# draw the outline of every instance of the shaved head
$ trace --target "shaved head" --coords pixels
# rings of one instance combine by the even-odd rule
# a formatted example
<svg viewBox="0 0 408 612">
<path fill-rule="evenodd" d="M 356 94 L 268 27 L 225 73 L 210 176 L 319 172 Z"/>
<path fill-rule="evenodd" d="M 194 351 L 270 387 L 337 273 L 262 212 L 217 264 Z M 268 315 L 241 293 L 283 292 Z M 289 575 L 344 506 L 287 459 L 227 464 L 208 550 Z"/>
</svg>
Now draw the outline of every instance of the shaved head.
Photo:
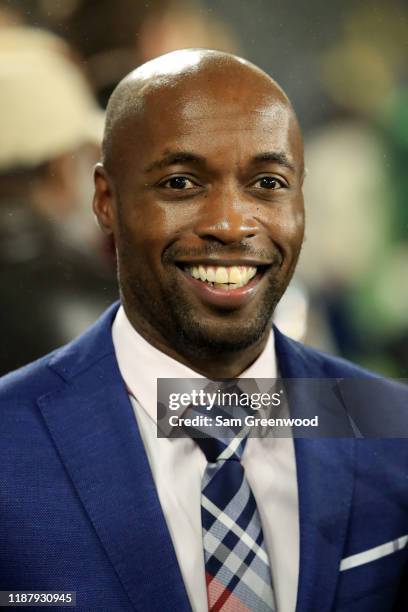
<svg viewBox="0 0 408 612">
<path fill-rule="evenodd" d="M 196 49 L 185 49 L 171 52 L 147 62 L 130 73 L 117 85 L 110 99 L 107 107 L 105 128 L 102 148 L 103 162 L 106 169 L 115 175 L 115 162 L 120 154 L 117 146 L 125 135 L 130 121 L 134 125 L 135 120 L 142 122 L 147 108 L 152 101 L 166 94 L 178 102 L 187 94 L 195 90 L 201 98 L 201 108 L 197 109 L 201 116 L 206 102 L 205 98 L 211 90 L 218 92 L 222 90 L 224 97 L 229 97 L 232 102 L 248 95 L 255 95 L 260 99 L 274 98 L 276 111 L 279 106 L 290 111 L 291 118 L 299 139 L 301 135 L 296 116 L 289 99 L 281 87 L 266 73 L 250 62 L 234 55 L 214 50 Z M 168 113 L 170 109 L 163 108 L 161 112 Z M 160 121 L 160 114 L 156 119 Z"/>
</svg>

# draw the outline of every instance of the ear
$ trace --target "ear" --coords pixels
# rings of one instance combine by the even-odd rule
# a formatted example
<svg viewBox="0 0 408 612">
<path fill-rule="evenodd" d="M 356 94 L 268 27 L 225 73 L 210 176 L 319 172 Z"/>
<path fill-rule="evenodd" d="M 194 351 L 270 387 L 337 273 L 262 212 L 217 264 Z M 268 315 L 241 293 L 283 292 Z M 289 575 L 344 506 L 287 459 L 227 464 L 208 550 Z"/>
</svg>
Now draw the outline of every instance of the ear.
<svg viewBox="0 0 408 612">
<path fill-rule="evenodd" d="M 113 185 L 102 163 L 98 163 L 94 169 L 94 177 L 95 191 L 93 201 L 93 210 L 99 225 L 103 232 L 109 235 L 114 232 L 115 220 L 115 201 Z"/>
</svg>

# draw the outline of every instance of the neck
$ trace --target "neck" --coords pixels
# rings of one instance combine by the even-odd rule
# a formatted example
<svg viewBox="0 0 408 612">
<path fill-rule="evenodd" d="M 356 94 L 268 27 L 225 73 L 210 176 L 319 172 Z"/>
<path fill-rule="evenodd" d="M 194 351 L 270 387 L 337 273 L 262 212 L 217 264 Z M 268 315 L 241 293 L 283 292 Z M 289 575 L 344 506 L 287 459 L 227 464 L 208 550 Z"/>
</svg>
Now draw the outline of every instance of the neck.
<svg viewBox="0 0 408 612">
<path fill-rule="evenodd" d="M 269 334 L 269 327 L 257 342 L 244 349 L 235 351 L 209 351 L 207 352 L 201 348 L 193 347 L 190 350 L 177 348 L 169 344 L 158 331 L 152 328 L 145 320 L 129 312 L 124 305 L 128 319 L 136 331 L 148 342 L 157 349 L 209 379 L 223 379 L 236 378 L 252 364 L 262 352 L 267 342 Z"/>
</svg>

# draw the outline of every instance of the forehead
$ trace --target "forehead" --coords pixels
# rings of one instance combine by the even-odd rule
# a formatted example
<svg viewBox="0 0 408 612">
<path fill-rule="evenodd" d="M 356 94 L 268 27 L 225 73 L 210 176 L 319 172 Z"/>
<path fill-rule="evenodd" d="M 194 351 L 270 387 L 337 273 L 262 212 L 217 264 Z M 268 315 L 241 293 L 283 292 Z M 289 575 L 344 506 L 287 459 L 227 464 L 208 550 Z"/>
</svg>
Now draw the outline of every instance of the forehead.
<svg viewBox="0 0 408 612">
<path fill-rule="evenodd" d="M 151 158 L 162 155 L 168 150 L 190 150 L 207 158 L 209 162 L 229 157 L 245 161 L 246 156 L 250 157 L 267 150 L 275 150 L 285 153 L 295 166 L 302 163 L 302 145 L 297 123 L 292 110 L 283 96 L 279 91 L 275 92 L 261 87 L 251 87 L 246 83 L 211 82 L 194 86 L 154 87 L 145 93 L 139 102 L 138 111 L 126 121 L 126 126 L 123 131 L 125 146 L 132 158 L 137 148 L 137 158 L 146 162 Z"/>
</svg>

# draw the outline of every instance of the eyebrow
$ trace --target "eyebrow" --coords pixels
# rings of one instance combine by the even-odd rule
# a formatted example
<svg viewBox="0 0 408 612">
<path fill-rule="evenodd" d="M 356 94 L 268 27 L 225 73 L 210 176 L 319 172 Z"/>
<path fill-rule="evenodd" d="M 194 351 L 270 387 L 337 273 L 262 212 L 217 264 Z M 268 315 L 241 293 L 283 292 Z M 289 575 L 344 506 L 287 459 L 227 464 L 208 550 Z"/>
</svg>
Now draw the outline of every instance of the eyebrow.
<svg viewBox="0 0 408 612">
<path fill-rule="evenodd" d="M 199 155 L 186 152 L 171 152 L 162 157 L 161 159 L 153 161 L 152 163 L 145 167 L 144 172 L 148 173 L 152 171 L 158 169 L 162 169 L 174 165 L 186 163 L 192 163 L 198 165 L 206 165 L 206 161 L 205 158 Z"/>
<path fill-rule="evenodd" d="M 252 162 L 254 164 L 268 162 L 272 163 L 276 163 L 289 169 L 295 172 L 295 167 L 288 157 L 284 152 L 264 152 L 253 157 Z"/>
<path fill-rule="evenodd" d="M 186 163 L 192 163 L 197 165 L 206 166 L 206 159 L 202 156 L 188 152 L 182 151 L 180 152 L 170 152 L 162 157 L 161 159 L 154 161 L 144 168 L 144 173 L 149 173 L 154 170 L 161 169 L 175 165 Z M 267 162 L 272 163 L 276 163 L 289 169 L 295 172 L 295 167 L 290 161 L 287 155 L 283 152 L 279 152 L 268 151 L 256 155 L 251 159 L 251 163 L 254 165 Z"/>
</svg>

